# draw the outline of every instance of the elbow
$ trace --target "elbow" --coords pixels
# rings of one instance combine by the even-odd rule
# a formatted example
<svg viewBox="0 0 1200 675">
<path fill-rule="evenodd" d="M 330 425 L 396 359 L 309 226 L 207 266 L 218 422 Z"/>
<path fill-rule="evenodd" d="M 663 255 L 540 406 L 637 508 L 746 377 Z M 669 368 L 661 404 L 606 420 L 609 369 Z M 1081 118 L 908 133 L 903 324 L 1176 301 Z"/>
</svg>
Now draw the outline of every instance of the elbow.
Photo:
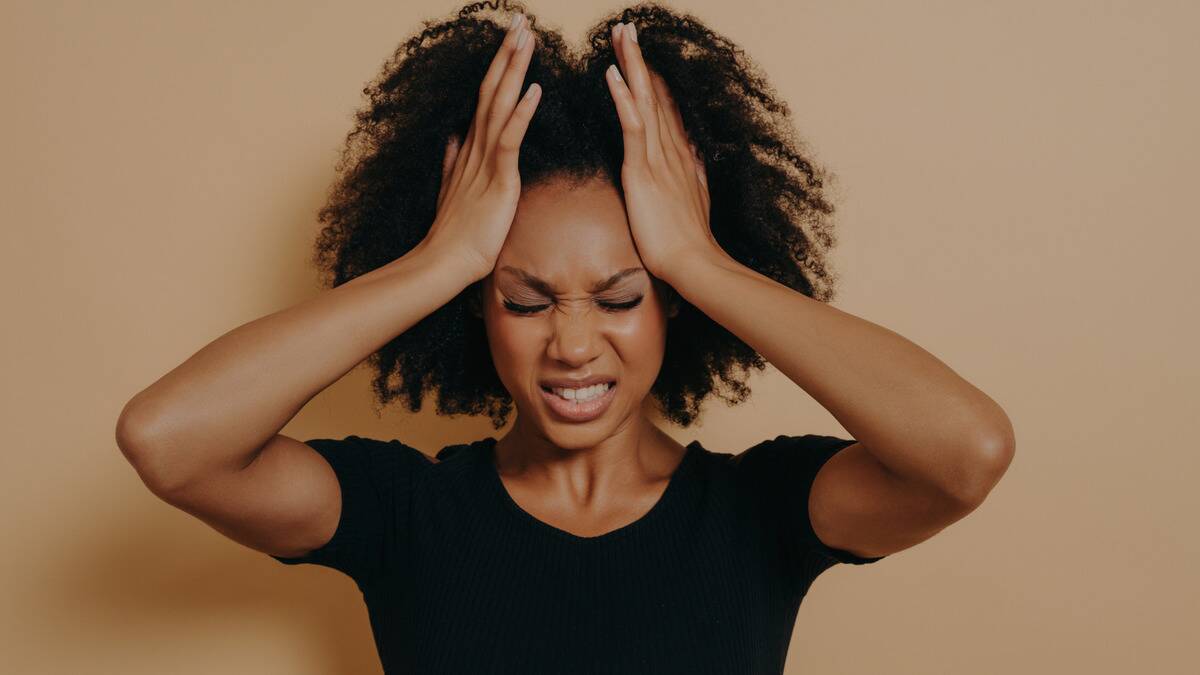
<svg viewBox="0 0 1200 675">
<path fill-rule="evenodd" d="M 149 421 L 144 408 L 136 403 L 136 397 L 125 404 L 117 420 L 115 431 L 115 441 L 123 456 L 132 464 L 136 464 L 139 458 L 150 444 L 148 440 Z"/>
<path fill-rule="evenodd" d="M 987 497 L 1007 471 L 1015 455 L 1015 436 L 1010 422 L 1005 417 L 1005 423 L 1000 425 L 996 430 L 983 435 L 981 440 L 974 444 L 974 449 L 968 454 L 969 458 L 961 474 L 964 478 L 959 481 L 957 495 L 960 500 L 974 508 L 980 505 Z"/>
<path fill-rule="evenodd" d="M 161 462 L 157 462 L 155 450 L 157 443 L 154 439 L 152 423 L 145 408 L 135 403 L 136 397 L 125 405 L 117 420 L 114 435 L 118 448 L 126 460 L 134 469 L 143 483 L 152 493 L 163 498 L 170 492 L 170 484 L 161 468 Z"/>
</svg>

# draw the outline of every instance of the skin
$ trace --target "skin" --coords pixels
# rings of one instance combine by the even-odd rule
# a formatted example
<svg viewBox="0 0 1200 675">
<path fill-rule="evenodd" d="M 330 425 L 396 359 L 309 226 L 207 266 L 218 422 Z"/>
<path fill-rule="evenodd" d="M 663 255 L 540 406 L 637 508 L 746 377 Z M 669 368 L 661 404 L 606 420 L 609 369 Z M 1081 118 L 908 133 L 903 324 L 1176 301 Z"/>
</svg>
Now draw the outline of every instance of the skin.
<svg viewBox="0 0 1200 675">
<path fill-rule="evenodd" d="M 517 102 L 531 47 L 510 33 L 482 84 L 480 111 L 458 154 L 456 142 L 448 147 L 437 217 L 427 239 L 403 257 L 292 307 L 261 317 L 219 337 L 130 400 L 118 420 L 115 440 L 152 492 L 246 546 L 277 555 L 296 556 L 329 542 L 340 519 L 341 489 L 330 465 L 310 446 L 279 432 L 309 400 L 396 336 L 482 278 L 479 308 L 499 375 L 517 403 L 517 424 L 497 445 L 497 467 L 512 498 L 538 519 L 582 537 L 605 533 L 642 517 L 660 497 L 685 450 L 641 414 L 661 360 L 675 293 L 741 339 L 832 414 L 856 440 L 825 463 L 814 479 L 807 507 L 814 532 L 827 545 L 864 556 L 889 555 L 926 539 L 978 507 L 1012 462 L 1015 444 L 1012 424 L 998 404 L 928 352 L 894 332 L 797 292 L 740 264 L 722 251 L 709 230 L 707 180 L 665 83 L 645 65 L 633 35 L 617 25 L 612 33 L 620 68 L 605 75 L 621 124 L 625 153 L 620 178 L 624 201 L 603 181 L 520 186 L 516 165 L 520 142 L 541 92 L 535 86 Z M 539 377 L 616 375 L 619 395 L 606 415 L 584 425 L 553 421 L 538 396 Z M 610 291 L 615 295 L 642 294 L 643 304 L 627 312 L 605 313 L 586 290 L 596 281 L 639 262 L 644 270 Z M 538 275 L 558 289 L 553 298 L 532 298 L 508 267 Z M 543 314 L 517 316 L 502 304 L 506 298 L 521 304 L 551 303 Z"/>
<path fill-rule="evenodd" d="M 620 117 L 625 146 L 622 180 L 631 231 L 639 251 L 652 273 L 667 282 L 686 300 L 748 344 L 832 414 L 856 440 L 825 463 L 814 478 L 807 506 L 814 533 L 827 545 L 866 557 L 890 554 L 922 542 L 977 508 L 1007 469 L 1014 455 L 1015 439 L 1011 422 L 997 403 L 927 351 L 893 331 L 810 298 L 738 263 L 721 249 L 709 230 L 707 184 L 702 163 L 691 149 L 680 114 L 662 78 L 648 68 L 637 45 L 635 27 L 617 25 L 612 33 L 622 78 L 610 69 L 607 80 Z"/>
<path fill-rule="evenodd" d="M 640 414 L 648 389 L 661 364 L 666 326 L 660 297 L 647 314 L 603 316 L 585 290 L 590 283 L 637 261 L 702 311 L 740 337 L 833 414 L 858 441 L 827 462 L 814 479 L 807 510 L 815 532 L 828 545 L 864 556 L 887 555 L 925 540 L 977 508 L 1011 462 L 1014 444 L 1011 423 L 997 404 L 932 355 L 896 333 L 802 295 L 742 265 L 723 252 L 709 230 L 707 177 L 665 82 L 643 62 L 633 26 L 616 25 L 612 33 L 620 68 L 610 68 L 605 77 L 621 122 L 625 149 L 621 178 L 625 201 L 598 182 L 581 189 L 554 183 L 525 192 L 481 300 L 491 349 L 502 380 L 520 412 L 515 428 L 497 444 L 497 467 L 513 499 L 541 520 L 582 536 L 607 532 L 641 517 L 656 502 L 684 451 Z M 538 394 L 538 377 L 597 372 L 616 375 L 627 385 L 604 417 L 582 425 L 556 423 Z M 541 297 L 508 268 L 524 268 L 560 289 L 559 297 Z M 522 305 L 548 304 L 537 318 L 514 314 L 503 305 L 506 297 Z M 636 278 L 647 291 L 648 276 Z"/>
<path fill-rule="evenodd" d="M 648 393 L 661 367 L 669 319 L 677 310 L 646 271 L 632 239 L 621 198 L 612 185 L 598 178 L 579 185 L 554 180 L 526 189 L 494 270 L 481 284 L 481 308 L 491 352 L 499 377 L 512 396 L 518 413 L 513 427 L 496 445 L 496 467 L 515 502 L 540 519 L 579 536 L 592 536 L 618 528 L 648 511 L 659 498 L 686 449 L 654 425 L 645 414 Z M 583 424 L 556 419 L 541 396 L 540 378 L 607 374 L 618 380 L 614 401 L 601 417 Z M 591 286 L 626 268 L 639 269 L 602 293 L 589 293 Z M 561 293 L 548 296 L 528 282 L 517 269 L 544 280 Z M 525 315 L 506 307 L 507 302 L 541 309 Z M 640 299 L 640 304 L 628 309 L 612 309 L 610 305 Z"/>
</svg>

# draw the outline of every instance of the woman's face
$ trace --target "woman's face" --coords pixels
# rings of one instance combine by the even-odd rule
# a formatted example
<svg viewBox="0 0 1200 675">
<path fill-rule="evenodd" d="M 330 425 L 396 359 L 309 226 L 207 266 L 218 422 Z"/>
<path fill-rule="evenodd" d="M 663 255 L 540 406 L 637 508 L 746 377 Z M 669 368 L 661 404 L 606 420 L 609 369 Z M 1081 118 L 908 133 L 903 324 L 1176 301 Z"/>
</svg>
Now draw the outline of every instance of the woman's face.
<svg viewBox="0 0 1200 675">
<path fill-rule="evenodd" d="M 664 352 L 667 322 L 677 309 L 663 304 L 674 294 L 663 284 L 654 282 L 642 265 L 629 230 L 624 205 L 616 189 L 604 180 L 597 179 L 573 186 L 559 179 L 525 188 L 493 272 L 481 283 L 481 307 L 490 349 L 500 379 L 513 398 L 518 411 L 518 426 L 562 448 L 589 448 L 625 429 L 636 428 L 641 420 L 643 402 L 659 372 Z M 549 398 L 544 388 L 546 380 L 576 380 L 600 376 L 617 384 L 591 404 Z M 608 398 L 603 413 L 581 422 L 579 407 L 561 412 L 558 406 L 594 407 Z"/>
</svg>

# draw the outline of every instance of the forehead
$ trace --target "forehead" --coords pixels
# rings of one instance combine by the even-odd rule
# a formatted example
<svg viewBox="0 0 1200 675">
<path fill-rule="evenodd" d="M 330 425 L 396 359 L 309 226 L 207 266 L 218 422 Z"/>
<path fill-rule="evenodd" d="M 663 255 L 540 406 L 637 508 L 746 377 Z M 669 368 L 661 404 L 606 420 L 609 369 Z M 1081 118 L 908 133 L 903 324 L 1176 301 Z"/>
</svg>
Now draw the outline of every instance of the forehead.
<svg viewBox="0 0 1200 675">
<path fill-rule="evenodd" d="M 628 224 L 622 199 L 614 186 L 601 178 L 578 183 L 557 179 L 529 187 L 523 191 L 512 226 L 497 259 L 497 279 L 517 281 L 517 276 L 501 271 L 506 266 L 517 267 L 566 291 L 581 292 L 598 280 L 624 268 L 641 266 Z"/>
</svg>

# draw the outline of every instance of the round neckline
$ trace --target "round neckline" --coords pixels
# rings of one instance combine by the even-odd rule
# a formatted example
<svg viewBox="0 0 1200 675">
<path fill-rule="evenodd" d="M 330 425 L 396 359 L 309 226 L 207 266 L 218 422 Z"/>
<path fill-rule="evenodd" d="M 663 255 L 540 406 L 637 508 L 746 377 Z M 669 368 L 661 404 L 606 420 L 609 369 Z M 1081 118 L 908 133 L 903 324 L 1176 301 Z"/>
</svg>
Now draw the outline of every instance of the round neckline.
<svg viewBox="0 0 1200 675">
<path fill-rule="evenodd" d="M 494 461 L 494 451 L 498 438 L 488 437 L 474 443 L 477 447 L 475 455 L 487 474 L 487 481 L 492 487 L 493 491 L 508 511 L 517 518 L 539 531 L 570 542 L 582 544 L 593 544 L 619 539 L 639 530 L 663 516 L 677 500 L 682 479 L 689 469 L 700 447 L 699 440 L 694 440 L 686 445 L 684 455 L 672 473 L 663 492 L 649 510 L 633 521 L 610 531 L 594 536 L 581 536 L 547 523 L 527 511 L 514 500 L 504 484 Z"/>
</svg>

